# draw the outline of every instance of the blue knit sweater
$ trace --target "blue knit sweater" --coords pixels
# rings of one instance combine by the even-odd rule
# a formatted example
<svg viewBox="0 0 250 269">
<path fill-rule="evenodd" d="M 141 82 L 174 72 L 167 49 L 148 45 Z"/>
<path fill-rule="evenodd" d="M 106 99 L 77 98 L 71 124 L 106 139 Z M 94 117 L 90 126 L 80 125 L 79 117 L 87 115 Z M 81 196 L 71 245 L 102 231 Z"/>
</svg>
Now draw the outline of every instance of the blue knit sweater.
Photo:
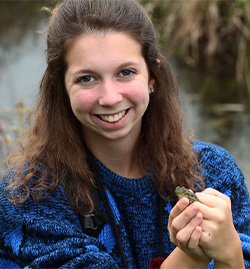
<svg viewBox="0 0 250 269">
<path fill-rule="evenodd" d="M 111 226 L 109 222 L 105 224 L 96 238 L 83 233 L 78 217 L 73 213 L 61 186 L 52 192 L 44 202 L 36 202 L 30 198 L 25 204 L 15 207 L 7 200 L 4 194 L 4 188 L 9 180 L 11 174 L 7 174 L 1 182 L 0 191 L 0 268 L 40 267 L 53 268 L 57 267 L 68 268 L 80 267 L 89 268 L 122 268 L 120 254 L 118 250 Z M 124 253 L 130 268 L 148 268 L 149 261 L 159 255 L 159 221 L 158 217 L 159 197 L 155 190 L 153 182 L 146 177 L 139 179 L 127 179 L 115 174 L 99 162 L 97 162 L 101 177 L 105 185 L 110 204 L 114 214 L 116 223 L 119 229 Z M 206 174 L 206 186 L 214 188 L 227 195 L 231 198 L 234 223 L 241 239 L 246 268 L 250 268 L 250 203 L 248 191 L 242 174 L 231 155 L 222 148 L 209 144 L 195 141 L 194 148 L 199 155 L 200 162 Z M 163 219 L 164 235 L 163 245 L 165 258 L 174 250 L 175 246 L 170 242 L 167 227 L 168 218 L 172 207 L 170 202 L 165 202 Z M 213 262 L 207 267 L 212 268 Z"/>
</svg>

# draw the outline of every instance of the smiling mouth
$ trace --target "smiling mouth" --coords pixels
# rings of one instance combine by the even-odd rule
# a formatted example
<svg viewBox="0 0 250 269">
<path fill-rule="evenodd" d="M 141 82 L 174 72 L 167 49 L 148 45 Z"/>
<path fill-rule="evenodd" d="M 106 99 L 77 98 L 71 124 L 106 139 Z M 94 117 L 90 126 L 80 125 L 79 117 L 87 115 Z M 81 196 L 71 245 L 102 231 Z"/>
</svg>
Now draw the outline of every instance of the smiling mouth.
<svg viewBox="0 0 250 269">
<path fill-rule="evenodd" d="M 101 114 L 97 115 L 100 119 L 106 122 L 112 123 L 117 122 L 126 115 L 127 110 L 124 110 L 116 114 L 110 115 L 103 115 Z"/>
</svg>

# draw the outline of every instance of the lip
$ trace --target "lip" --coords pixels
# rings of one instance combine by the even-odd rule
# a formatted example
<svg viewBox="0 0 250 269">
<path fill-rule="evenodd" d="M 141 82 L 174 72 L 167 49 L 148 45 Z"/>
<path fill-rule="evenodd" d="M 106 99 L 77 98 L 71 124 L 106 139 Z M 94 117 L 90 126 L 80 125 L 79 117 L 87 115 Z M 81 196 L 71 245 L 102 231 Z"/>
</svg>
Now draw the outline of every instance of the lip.
<svg viewBox="0 0 250 269">
<path fill-rule="evenodd" d="M 127 111 L 129 109 L 127 108 L 123 109 L 120 110 L 115 112 L 111 112 L 107 113 L 108 112 L 100 113 L 96 113 L 96 115 L 115 115 L 120 113 L 124 111 Z"/>
<path fill-rule="evenodd" d="M 130 109 L 124 109 L 126 110 L 121 110 L 121 111 L 116 113 L 102 114 L 96 114 L 94 115 L 96 119 L 103 127 L 112 128 L 116 128 L 121 126 L 126 119 Z M 111 121 L 107 120 L 108 118 L 109 117 L 113 117 L 114 121 L 112 119 Z M 118 114 L 122 114 L 123 115 L 119 118 Z M 117 117 L 118 115 L 118 119 L 117 121 Z M 124 116 L 123 114 L 124 112 Z"/>
<path fill-rule="evenodd" d="M 97 117 L 102 120 L 105 121 L 112 123 L 112 122 L 116 122 L 123 118 L 126 114 L 128 110 L 129 109 L 124 109 L 117 112 L 113 113 L 104 113 L 96 114 Z"/>
</svg>

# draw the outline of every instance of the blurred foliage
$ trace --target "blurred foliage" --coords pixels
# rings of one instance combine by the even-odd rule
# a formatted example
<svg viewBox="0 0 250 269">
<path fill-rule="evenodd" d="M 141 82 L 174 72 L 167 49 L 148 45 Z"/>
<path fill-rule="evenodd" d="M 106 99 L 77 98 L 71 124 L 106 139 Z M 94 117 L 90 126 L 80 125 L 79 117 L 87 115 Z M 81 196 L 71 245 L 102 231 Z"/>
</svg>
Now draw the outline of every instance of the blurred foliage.
<svg viewBox="0 0 250 269">
<path fill-rule="evenodd" d="M 168 57 L 173 59 L 180 74 L 180 69 L 185 69 L 185 74 L 181 77 L 185 78 L 184 84 L 190 83 L 195 92 L 202 91 L 203 98 L 200 102 L 203 108 L 212 103 L 221 105 L 213 107 L 216 112 L 226 111 L 237 112 L 245 110 L 250 101 L 250 4 L 250 0 L 139 0 L 152 15 L 166 53 Z M 0 60 L 13 47 L 17 47 L 26 38 L 31 38 L 26 34 L 30 31 L 39 31 L 39 24 L 48 17 L 48 12 L 40 12 L 44 6 L 53 7 L 58 0 L 5 0 L 0 2 Z M 9 154 L 11 144 L 24 130 L 20 127 L 28 111 L 24 104 L 19 103 L 10 114 L 17 120 L 13 123 L 0 115 L 0 161 Z M 233 102 L 244 103 L 245 105 L 231 106 Z M 0 175 L 2 164 L 0 162 Z M 244 98 L 248 93 L 248 99 Z"/>
<path fill-rule="evenodd" d="M 18 121 L 12 124 L 11 125 L 11 120 L 8 119 L 8 117 L 1 116 L 0 119 L 0 177 L 1 177 L 4 170 L 4 165 L 3 161 L 8 154 L 10 153 L 12 144 L 16 139 L 18 137 L 25 131 L 25 127 L 22 127 L 25 121 L 25 119 L 30 111 L 30 108 L 26 107 L 23 102 L 19 102 L 12 111 L 9 111 L 8 114 L 13 114 L 11 118 L 16 120 Z"/>
<path fill-rule="evenodd" d="M 197 67 L 202 68 L 208 73 L 216 71 L 220 74 L 225 72 L 230 76 L 234 76 L 238 84 L 242 88 L 247 89 L 250 97 L 250 0 L 144 0 L 140 0 L 146 9 L 151 13 L 155 21 L 161 37 L 162 43 L 165 44 L 165 50 L 168 56 L 183 61 L 190 67 Z M 26 33 L 31 29 L 38 31 L 37 27 L 39 22 L 49 15 L 45 12 L 41 12 L 42 6 L 53 7 L 58 0 L 38 0 L 20 1 L 22 0 L 10 1 L 0 1 L 0 37 L 6 36 L 9 38 L 0 38 L 0 48 L 8 50 L 11 45 L 18 45 L 23 39 Z"/>
<path fill-rule="evenodd" d="M 151 12 L 157 23 L 157 27 L 163 42 L 166 46 L 166 52 L 169 57 L 180 59 L 191 67 L 198 67 L 202 68 L 208 72 L 214 72 L 215 68 L 219 73 L 226 73 L 230 76 L 234 76 L 238 84 L 248 90 L 250 96 L 250 0 L 229 0 L 225 1 L 221 0 L 141 0 L 146 9 Z"/>
<path fill-rule="evenodd" d="M 18 45 L 24 38 L 28 31 L 40 31 L 37 28 L 40 21 L 45 18 L 45 12 L 41 12 L 41 10 L 44 5 L 49 6 L 53 6 L 56 2 L 53 0 L 45 1 L 47 0 L 30 0 L 26 1 L 18 0 L 2 0 L 0 3 L 0 36 L 5 38 L 0 38 L 0 45 L 2 49 L 7 50 L 14 45 Z"/>
</svg>

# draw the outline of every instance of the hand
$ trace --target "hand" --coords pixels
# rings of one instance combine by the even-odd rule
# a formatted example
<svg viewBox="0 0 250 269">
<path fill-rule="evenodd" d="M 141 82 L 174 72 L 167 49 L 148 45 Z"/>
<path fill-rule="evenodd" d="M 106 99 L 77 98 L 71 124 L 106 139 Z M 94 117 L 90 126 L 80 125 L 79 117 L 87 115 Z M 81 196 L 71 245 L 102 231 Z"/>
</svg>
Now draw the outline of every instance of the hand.
<svg viewBox="0 0 250 269">
<path fill-rule="evenodd" d="M 177 203 L 170 213 L 168 224 L 168 228 L 171 242 L 173 243 L 186 253 L 195 257 L 199 263 L 202 261 L 207 265 L 211 260 L 204 252 L 200 246 L 199 247 L 199 242 L 202 235 L 202 230 L 201 225 L 203 217 L 202 213 L 199 212 L 198 202 L 194 202 L 193 204 L 189 205 L 189 200 L 186 198 L 181 198 Z"/>
<path fill-rule="evenodd" d="M 202 203 L 196 205 L 199 211 L 202 215 L 203 219 L 200 225 L 202 229 L 202 233 L 199 241 L 199 245 L 207 256 L 215 260 L 215 266 L 218 265 L 218 267 L 237 268 L 244 268 L 243 256 L 242 251 L 241 242 L 233 223 L 231 208 L 231 200 L 225 195 L 214 189 L 208 188 L 200 193 L 195 193 Z"/>
</svg>

